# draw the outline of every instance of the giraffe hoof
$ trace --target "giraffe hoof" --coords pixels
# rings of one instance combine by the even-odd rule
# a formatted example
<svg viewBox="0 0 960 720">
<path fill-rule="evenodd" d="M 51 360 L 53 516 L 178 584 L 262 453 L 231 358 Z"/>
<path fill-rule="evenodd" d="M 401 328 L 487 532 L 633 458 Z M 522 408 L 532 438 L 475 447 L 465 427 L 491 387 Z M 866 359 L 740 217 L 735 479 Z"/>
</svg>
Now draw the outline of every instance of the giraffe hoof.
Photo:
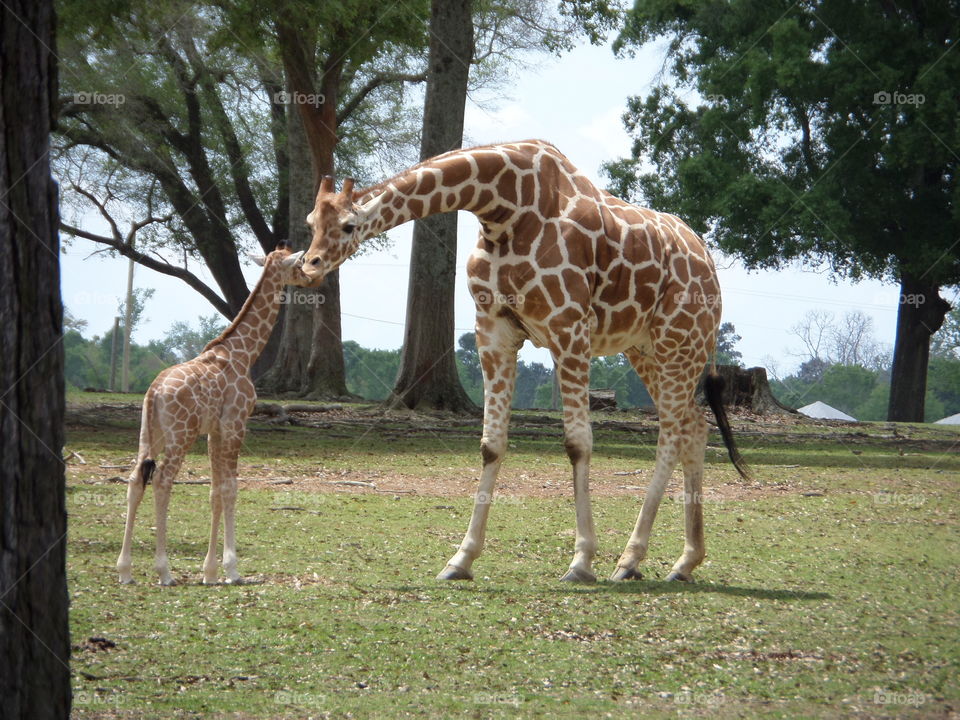
<svg viewBox="0 0 960 720">
<path fill-rule="evenodd" d="M 177 581 L 171 577 L 166 579 L 162 579 L 158 582 L 161 586 L 170 587 L 177 585 Z"/>
<path fill-rule="evenodd" d="M 435 578 L 439 580 L 466 580 L 470 581 L 474 580 L 472 571 L 448 564 Z"/>
<path fill-rule="evenodd" d="M 230 585 L 241 585 L 246 584 L 246 580 L 243 577 L 239 576 L 234 578 L 225 578 L 225 584 Z"/>
<path fill-rule="evenodd" d="M 128 578 L 122 578 L 121 576 L 120 581 L 119 579 L 120 584 L 127 585 L 132 585 L 136 584 L 136 582 L 132 577 Z"/>
<path fill-rule="evenodd" d="M 635 568 L 622 567 L 618 566 L 612 575 L 610 579 L 616 582 L 632 580 L 642 580 L 643 576 L 641 572 Z"/>
<path fill-rule="evenodd" d="M 678 581 L 687 582 L 692 582 L 692 577 L 676 571 L 673 571 L 664 579 L 668 582 Z"/>
<path fill-rule="evenodd" d="M 570 568 L 566 574 L 561 579 L 562 582 L 580 583 L 596 583 L 596 578 L 595 574 L 587 570 L 580 568 Z"/>
</svg>

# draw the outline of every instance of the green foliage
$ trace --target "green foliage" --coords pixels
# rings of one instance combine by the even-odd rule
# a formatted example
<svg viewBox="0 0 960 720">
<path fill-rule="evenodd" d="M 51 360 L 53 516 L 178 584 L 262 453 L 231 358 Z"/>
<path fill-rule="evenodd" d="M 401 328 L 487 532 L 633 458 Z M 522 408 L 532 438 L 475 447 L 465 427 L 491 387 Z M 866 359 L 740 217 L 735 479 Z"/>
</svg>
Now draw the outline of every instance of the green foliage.
<svg viewBox="0 0 960 720">
<path fill-rule="evenodd" d="M 862 421 L 881 421 L 886 419 L 890 388 L 889 372 L 852 365 L 830 364 L 815 360 L 806 362 L 795 375 L 771 382 L 771 390 L 779 400 L 790 407 L 797 408 L 819 400 Z M 931 359 L 928 371 L 925 401 L 925 422 L 932 422 L 960 411 L 960 359 L 936 357 Z M 818 372 L 810 371 L 815 363 Z"/>
<path fill-rule="evenodd" d="M 729 365 L 742 366 L 742 355 L 735 347 L 736 343 L 742 339 L 736 332 L 734 323 L 726 322 L 719 325 L 716 350 L 716 363 L 719 365 Z"/>
<path fill-rule="evenodd" d="M 617 393 L 616 398 L 619 407 L 653 407 L 653 401 L 639 377 L 624 355 L 619 355 L 595 358 L 591 359 L 590 380 L 591 388 L 615 389 Z"/>
<path fill-rule="evenodd" d="M 394 386 L 400 364 L 400 350 L 365 349 L 354 341 L 345 341 L 343 345 L 347 387 L 350 393 L 371 401 L 383 401 L 389 396 Z"/>
<path fill-rule="evenodd" d="M 207 344 L 222 333 L 227 326 L 220 315 L 213 314 L 209 316 L 200 316 L 198 320 L 199 327 L 195 329 L 191 324 L 181 321 L 175 322 L 160 341 L 152 341 L 149 346 L 158 356 L 167 360 L 172 364 L 184 362 L 198 356 Z"/>
<path fill-rule="evenodd" d="M 724 251 L 739 255 L 749 267 L 779 267 L 795 259 L 827 263 L 839 276 L 897 278 L 906 271 L 937 288 L 960 283 L 960 213 L 957 209 L 958 154 L 949 150 L 960 140 L 960 97 L 953 90 L 960 68 L 960 54 L 953 49 L 960 36 L 960 14 L 955 3 L 942 0 L 915 6 L 819 1 L 805 3 L 736 1 L 719 5 L 709 0 L 660 0 L 635 4 L 616 46 L 623 52 L 659 37 L 669 40 L 668 72 L 646 98 L 630 98 L 625 123 L 635 139 L 632 157 L 607 167 L 615 189 L 627 197 L 639 195 L 654 207 L 677 213 L 711 235 Z"/>
<path fill-rule="evenodd" d="M 930 353 L 932 358 L 942 358 L 960 360 L 960 307 L 955 306 L 958 299 L 954 299 L 955 307 L 946 315 L 942 327 L 931 337 Z"/>
</svg>

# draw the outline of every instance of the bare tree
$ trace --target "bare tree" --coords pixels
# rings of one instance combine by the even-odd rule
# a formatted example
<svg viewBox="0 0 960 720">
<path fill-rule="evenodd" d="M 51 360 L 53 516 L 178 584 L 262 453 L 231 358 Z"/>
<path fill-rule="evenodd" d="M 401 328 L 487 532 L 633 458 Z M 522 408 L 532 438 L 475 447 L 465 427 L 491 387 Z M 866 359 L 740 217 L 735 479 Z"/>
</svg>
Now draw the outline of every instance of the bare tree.
<svg viewBox="0 0 960 720">
<path fill-rule="evenodd" d="M 857 365 L 874 370 L 883 370 L 889 368 L 889 351 L 877 342 L 873 334 L 873 318 L 858 310 L 847 312 L 838 319 L 831 312 L 820 310 L 811 310 L 792 329 L 793 334 L 803 343 L 804 351 L 798 355 L 805 358 L 805 366 L 823 368 L 832 365 Z"/>
</svg>

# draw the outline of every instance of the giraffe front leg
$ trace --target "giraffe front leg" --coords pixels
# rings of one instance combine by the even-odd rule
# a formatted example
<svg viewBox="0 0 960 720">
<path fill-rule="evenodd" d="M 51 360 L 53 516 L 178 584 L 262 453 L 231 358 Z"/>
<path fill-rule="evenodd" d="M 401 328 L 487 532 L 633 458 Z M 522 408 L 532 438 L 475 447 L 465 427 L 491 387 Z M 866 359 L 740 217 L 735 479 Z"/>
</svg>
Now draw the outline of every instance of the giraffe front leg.
<svg viewBox="0 0 960 720">
<path fill-rule="evenodd" d="M 564 409 L 564 445 L 572 466 L 576 519 L 576 534 L 574 556 L 567 572 L 561 579 L 565 581 L 591 583 L 597 581 L 592 566 L 597 547 L 596 535 L 593 522 L 589 485 L 589 473 L 592 450 L 592 431 L 589 414 L 589 358 L 579 355 L 561 355 L 555 357 Z"/>
<path fill-rule="evenodd" d="M 222 441 L 218 435 L 211 432 L 208 436 L 208 453 L 211 464 L 211 485 L 210 489 L 211 523 L 208 550 L 202 566 L 203 576 L 203 583 L 209 585 L 216 584 L 218 580 L 218 536 L 223 504 L 221 489 L 224 471 L 220 461 L 222 454 Z"/>
<path fill-rule="evenodd" d="M 503 319 L 477 315 L 477 341 L 484 381 L 484 415 L 481 451 L 483 466 L 469 526 L 457 552 L 452 556 L 437 578 L 443 580 L 473 580 L 472 564 L 481 553 L 484 545 L 486 527 L 496 481 L 507 447 L 507 438 L 516 373 L 517 352 L 523 341 L 514 326 Z"/>
<path fill-rule="evenodd" d="M 237 461 L 243 441 L 246 416 L 222 429 L 222 434 L 214 439 L 214 434 L 210 435 L 210 461 L 217 487 L 216 502 L 223 510 L 223 570 L 227 584 L 239 583 L 243 581 L 237 566 L 236 512 L 237 502 Z M 208 567 L 212 568 L 211 584 L 217 582 L 217 569 L 216 526 L 219 522 L 219 512 L 214 512 L 211 504 L 212 523 L 210 531 L 211 543 L 204 566 L 205 578 Z M 211 487 L 211 503 L 215 501 Z"/>
</svg>

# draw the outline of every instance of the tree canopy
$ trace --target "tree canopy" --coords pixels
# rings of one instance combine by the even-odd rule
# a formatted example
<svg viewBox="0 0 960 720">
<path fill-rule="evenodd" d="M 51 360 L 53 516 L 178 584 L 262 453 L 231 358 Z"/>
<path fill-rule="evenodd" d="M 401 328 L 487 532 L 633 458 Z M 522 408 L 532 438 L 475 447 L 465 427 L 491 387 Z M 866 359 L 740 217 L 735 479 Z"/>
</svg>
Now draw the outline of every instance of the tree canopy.
<svg viewBox="0 0 960 720">
<path fill-rule="evenodd" d="M 936 331 L 949 307 L 939 290 L 960 284 L 960 215 L 957 179 L 960 142 L 960 100 L 954 83 L 960 72 L 960 53 L 953 51 L 960 36 L 960 8 L 947 0 L 918 3 L 853 3 L 840 0 L 786 1 L 653 0 L 635 5 L 615 46 L 621 53 L 657 39 L 667 42 L 667 61 L 658 85 L 645 97 L 631 97 L 624 121 L 635 140 L 631 157 L 607 166 L 616 192 L 681 215 L 725 251 L 739 256 L 749 268 L 777 268 L 796 260 L 829 267 L 837 276 L 897 281 L 902 289 L 894 363 L 890 419 L 920 419 L 930 336 Z"/>
</svg>

